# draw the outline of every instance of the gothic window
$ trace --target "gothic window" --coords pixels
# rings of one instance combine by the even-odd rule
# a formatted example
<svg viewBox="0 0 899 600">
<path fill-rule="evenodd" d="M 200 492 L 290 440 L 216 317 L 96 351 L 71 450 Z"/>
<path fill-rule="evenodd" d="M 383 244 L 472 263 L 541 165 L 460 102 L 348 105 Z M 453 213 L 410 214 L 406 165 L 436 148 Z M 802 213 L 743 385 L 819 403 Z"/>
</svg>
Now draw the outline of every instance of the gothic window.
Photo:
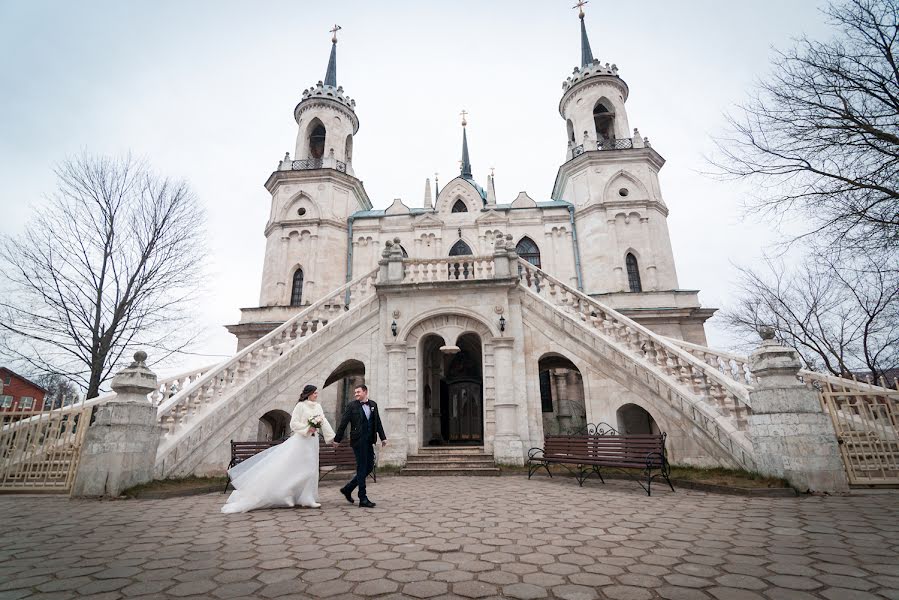
<svg viewBox="0 0 899 600">
<path fill-rule="evenodd" d="M 541 267 L 541 262 L 539 249 L 533 240 L 528 237 L 523 237 L 516 246 L 516 251 L 519 256 L 531 264 L 539 268 Z"/>
<path fill-rule="evenodd" d="M 458 240 L 452 247 L 449 253 L 449 256 L 458 256 L 471 255 L 473 254 L 470 248 L 467 243 L 462 240 Z"/>
<path fill-rule="evenodd" d="M 642 287 L 637 260 L 631 252 L 626 255 L 626 266 L 630 291 L 631 292 L 642 292 Z"/>
<path fill-rule="evenodd" d="M 311 130 L 309 141 L 310 158 L 317 159 L 321 159 L 324 154 L 326 130 L 323 124 L 319 120 L 316 125 Z"/>
<path fill-rule="evenodd" d="M 347 163 L 352 163 L 353 144 L 353 140 L 352 135 L 348 135 L 346 140 L 345 155 L 345 159 Z"/>
<path fill-rule="evenodd" d="M 553 406 L 551 384 L 551 373 L 548 369 L 540 372 L 539 377 L 540 391 L 542 411 L 544 413 L 554 413 Z"/>
<path fill-rule="evenodd" d="M 302 302 L 302 297 L 304 276 L 302 268 L 298 268 L 293 276 L 290 306 L 300 306 Z"/>
<path fill-rule="evenodd" d="M 401 248 L 403 258 L 408 258 L 408 254 L 405 248 L 401 245 L 400 246 L 400 250 Z"/>
<path fill-rule="evenodd" d="M 613 139 L 614 137 L 613 123 L 614 119 L 614 113 L 600 101 L 596 105 L 593 110 L 593 115 L 597 141 L 601 142 Z"/>
<path fill-rule="evenodd" d="M 570 119 L 567 122 L 567 130 L 568 138 L 569 142 L 575 143 L 575 135 L 573 125 Z"/>
<path fill-rule="evenodd" d="M 460 199 L 454 203 L 451 212 L 456 213 L 464 212 L 468 212 L 466 204 Z"/>
</svg>

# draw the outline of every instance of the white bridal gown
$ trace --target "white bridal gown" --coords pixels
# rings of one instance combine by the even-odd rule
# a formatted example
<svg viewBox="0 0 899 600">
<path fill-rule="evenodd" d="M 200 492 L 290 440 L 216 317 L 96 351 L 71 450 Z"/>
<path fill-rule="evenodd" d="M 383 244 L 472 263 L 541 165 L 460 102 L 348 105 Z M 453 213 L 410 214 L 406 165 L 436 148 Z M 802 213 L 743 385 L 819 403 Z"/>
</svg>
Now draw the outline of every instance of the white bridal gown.
<svg viewBox="0 0 899 600">
<path fill-rule="evenodd" d="M 308 419 L 318 414 L 322 419 L 321 431 L 327 444 L 336 436 L 331 426 L 325 418 L 320 403 L 308 401 L 298 402 L 293 412 L 290 424 L 292 434 L 289 439 L 240 463 L 228 471 L 235 489 L 221 509 L 222 513 L 235 513 L 270 507 L 318 507 L 319 445 L 318 435 L 309 435 Z"/>
</svg>

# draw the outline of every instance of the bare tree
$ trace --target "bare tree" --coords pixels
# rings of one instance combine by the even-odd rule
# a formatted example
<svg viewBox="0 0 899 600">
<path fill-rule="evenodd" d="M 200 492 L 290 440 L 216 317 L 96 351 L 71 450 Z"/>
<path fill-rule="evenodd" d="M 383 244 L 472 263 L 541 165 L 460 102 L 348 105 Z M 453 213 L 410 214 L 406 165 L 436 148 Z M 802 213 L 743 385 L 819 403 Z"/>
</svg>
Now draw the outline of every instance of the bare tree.
<svg viewBox="0 0 899 600">
<path fill-rule="evenodd" d="M 43 387 L 47 390 L 44 400 L 44 407 L 56 409 L 79 401 L 79 394 L 77 386 L 72 382 L 59 374 L 53 373 L 43 373 L 34 378 L 34 381 Z"/>
<path fill-rule="evenodd" d="M 804 230 L 793 239 L 811 236 L 819 243 L 825 238 L 831 248 L 885 254 L 893 261 L 899 244 L 899 66 L 896 55 L 899 32 L 899 2 L 895 0 L 848 0 L 824 10 L 837 30 L 835 39 L 823 43 L 802 37 L 791 50 L 777 53 L 772 72 L 734 116 L 729 117 L 731 133 L 717 141 L 721 155 L 713 161 L 721 173 L 758 183 L 756 198 L 749 204 L 750 213 L 800 222 Z"/>
<path fill-rule="evenodd" d="M 768 273 L 762 274 L 748 268 L 740 268 L 739 304 L 721 314 L 725 322 L 746 339 L 755 339 L 754 333 L 763 325 L 773 326 L 781 343 L 798 351 L 809 369 L 829 372 L 838 376 L 847 376 L 852 373 L 868 372 L 875 380 L 899 365 L 899 277 L 896 270 L 884 268 L 876 259 L 855 256 L 851 262 L 840 262 L 813 254 L 805 263 L 788 270 L 781 262 L 767 261 Z"/>
<path fill-rule="evenodd" d="M 84 154 L 57 166 L 58 187 L 47 204 L 39 209 L 22 236 L 0 239 L 0 279 L 4 288 L 0 297 L 0 349 L 32 370 L 60 375 L 84 385 L 87 399 L 98 395 L 102 384 L 122 363 L 127 350 L 139 346 L 163 351 L 161 358 L 184 349 L 192 340 L 189 311 L 200 280 L 205 251 L 202 243 L 204 216 L 196 198 L 186 182 L 157 176 L 142 162 L 130 158 L 97 157 Z"/>
</svg>

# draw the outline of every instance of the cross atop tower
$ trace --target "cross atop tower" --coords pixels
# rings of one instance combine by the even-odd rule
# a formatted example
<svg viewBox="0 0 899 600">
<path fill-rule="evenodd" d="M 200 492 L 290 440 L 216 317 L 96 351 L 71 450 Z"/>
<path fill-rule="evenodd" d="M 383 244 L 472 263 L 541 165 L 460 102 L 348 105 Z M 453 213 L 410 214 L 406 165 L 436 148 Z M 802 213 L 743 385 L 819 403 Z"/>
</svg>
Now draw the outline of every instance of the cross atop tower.
<svg viewBox="0 0 899 600">
<path fill-rule="evenodd" d="M 469 112 L 463 109 L 460 114 L 462 117 L 462 125 L 463 127 L 467 126 L 467 122 L 466 117 L 468 113 Z"/>
<path fill-rule="evenodd" d="M 335 43 L 337 42 L 337 31 L 341 30 L 343 28 L 337 24 L 336 23 L 330 31 L 332 34 L 332 42 Z"/>
<path fill-rule="evenodd" d="M 590 1 L 588 0 L 578 0 L 578 3 L 574 6 L 571 8 L 574 9 L 576 8 L 579 9 L 579 17 L 580 19 L 584 19 L 585 15 L 583 7 Z"/>
</svg>

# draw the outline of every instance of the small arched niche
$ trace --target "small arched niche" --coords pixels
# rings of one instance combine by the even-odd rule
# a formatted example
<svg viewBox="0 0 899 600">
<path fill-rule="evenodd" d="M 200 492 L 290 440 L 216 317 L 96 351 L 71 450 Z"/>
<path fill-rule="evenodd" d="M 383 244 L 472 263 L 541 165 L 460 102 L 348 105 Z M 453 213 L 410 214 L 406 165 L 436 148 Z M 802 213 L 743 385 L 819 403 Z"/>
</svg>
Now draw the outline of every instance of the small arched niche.
<svg viewBox="0 0 899 600">
<path fill-rule="evenodd" d="M 643 408 L 635 404 L 630 403 L 622 406 L 616 411 L 618 430 L 620 434 L 659 434 L 660 430 L 650 413 Z"/>
<path fill-rule="evenodd" d="M 606 99 L 600 99 L 593 108 L 593 117 L 597 141 L 600 143 L 614 139 L 614 111 Z"/>
</svg>

